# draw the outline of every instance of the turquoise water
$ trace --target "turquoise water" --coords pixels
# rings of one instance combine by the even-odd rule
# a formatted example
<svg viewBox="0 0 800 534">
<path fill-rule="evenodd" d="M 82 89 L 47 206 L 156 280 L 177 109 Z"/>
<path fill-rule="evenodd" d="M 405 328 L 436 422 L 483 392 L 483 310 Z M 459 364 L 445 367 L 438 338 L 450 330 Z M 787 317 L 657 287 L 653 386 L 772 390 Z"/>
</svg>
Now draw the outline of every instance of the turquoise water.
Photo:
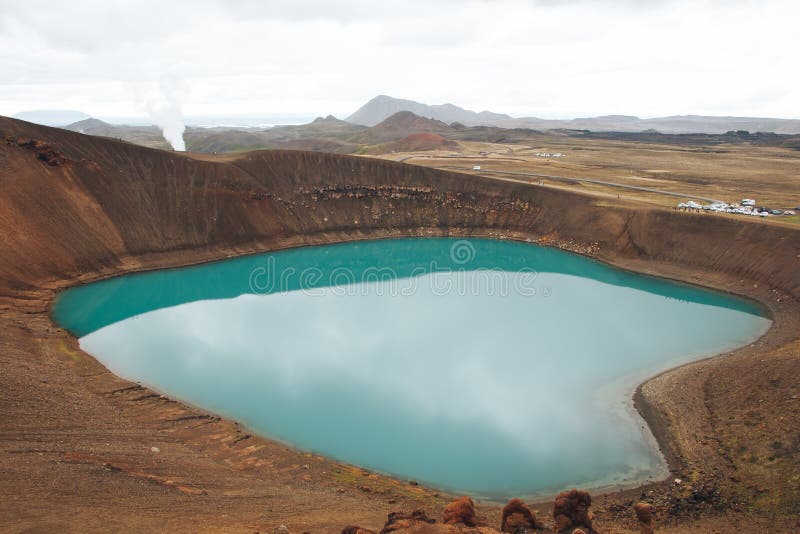
<svg viewBox="0 0 800 534">
<path fill-rule="evenodd" d="M 731 296 L 618 270 L 577 255 L 524 243 L 480 239 L 462 240 L 437 238 L 373 241 L 294 249 L 184 268 L 129 275 L 68 290 L 57 300 L 53 317 L 79 338 L 81 347 L 118 374 L 238 421 L 256 432 L 337 459 L 444 489 L 497 498 L 544 493 L 572 485 L 593 486 L 633 482 L 664 474 L 664 463 L 630 401 L 633 388 L 647 377 L 672 366 L 747 344 L 771 324 L 753 304 Z"/>
</svg>

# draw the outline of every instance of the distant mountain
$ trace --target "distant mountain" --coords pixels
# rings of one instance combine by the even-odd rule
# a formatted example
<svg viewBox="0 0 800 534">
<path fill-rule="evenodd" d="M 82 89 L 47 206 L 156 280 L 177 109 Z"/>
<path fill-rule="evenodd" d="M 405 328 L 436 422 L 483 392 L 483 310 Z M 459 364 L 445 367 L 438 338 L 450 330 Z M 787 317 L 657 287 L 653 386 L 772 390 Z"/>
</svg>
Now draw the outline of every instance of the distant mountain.
<svg viewBox="0 0 800 534">
<path fill-rule="evenodd" d="M 116 126 L 94 118 L 86 118 L 69 124 L 64 126 L 65 129 L 91 135 L 111 136 L 114 131 L 120 128 L 128 128 L 123 126 Z"/>
<path fill-rule="evenodd" d="M 135 126 L 125 125 L 114 125 L 95 118 L 88 118 L 68 125 L 64 127 L 65 129 L 90 135 L 119 139 L 145 146 L 164 149 L 172 148 L 163 137 L 160 129 L 156 126 L 147 126 L 139 125 Z"/>
<path fill-rule="evenodd" d="M 767 132 L 794 135 L 800 134 L 800 120 L 752 117 L 712 116 L 686 115 L 644 119 L 635 116 L 615 115 L 569 119 L 543 119 L 535 117 L 516 118 L 506 115 L 485 111 L 478 113 L 461 108 L 452 104 L 428 105 L 414 101 L 378 95 L 346 119 L 350 123 L 373 126 L 400 111 L 409 111 L 419 116 L 439 120 L 449 124 L 456 122 L 468 126 L 492 126 L 513 129 L 555 130 L 559 129 L 586 130 L 597 132 L 639 132 L 654 131 L 665 134 L 723 134 L 730 131 Z"/>
<path fill-rule="evenodd" d="M 330 115 L 326 117 L 319 117 L 307 124 L 279 126 L 267 129 L 205 128 L 187 128 L 185 137 L 189 151 L 210 152 L 230 152 L 269 148 L 275 148 L 322 151 L 340 153 L 350 153 L 356 149 L 357 145 L 349 142 L 350 138 L 367 129 L 366 127 L 345 122 Z"/>
<path fill-rule="evenodd" d="M 270 148 L 283 148 L 344 153 L 352 153 L 358 146 L 347 141 L 351 137 L 369 129 L 363 126 L 352 124 L 329 116 L 318 118 L 307 124 L 275 127 L 271 128 L 201 127 L 187 127 L 184 136 L 188 150 L 195 152 L 232 152 Z M 127 125 L 111 124 L 95 118 L 90 118 L 65 126 L 65 129 L 90 135 L 119 139 L 146 146 L 164 149 L 170 148 L 158 127 L 150 125 Z"/>
<path fill-rule="evenodd" d="M 381 122 L 400 111 L 409 111 L 421 117 L 434 119 L 448 123 L 459 122 L 466 125 L 489 124 L 495 121 L 512 119 L 507 115 L 483 111 L 479 113 L 461 108 L 452 104 L 434 105 L 428 105 L 410 100 L 400 99 L 384 95 L 379 95 L 371 100 L 346 119 L 350 123 L 373 126 Z"/>
<path fill-rule="evenodd" d="M 480 125 L 468 127 L 454 122 L 449 125 L 439 120 L 419 116 L 409 111 L 400 111 L 371 127 L 350 123 L 331 116 L 317 118 L 309 123 L 268 128 L 206 127 L 187 127 L 184 136 L 188 150 L 194 152 L 233 152 L 261 149 L 293 149 L 343 153 L 376 153 L 436 150 L 459 150 L 457 142 L 530 143 L 532 138 L 541 139 L 541 135 L 552 135 L 653 143 L 664 143 L 685 146 L 707 146 L 745 143 L 760 146 L 779 146 L 800 150 L 800 136 L 770 133 L 746 133 L 777 125 L 780 129 L 792 131 L 791 124 L 799 121 L 726 117 L 668 117 L 660 119 L 641 119 L 630 116 L 610 116 L 560 121 L 553 121 L 531 118 L 503 120 L 498 123 L 511 123 L 509 127 Z M 142 145 L 169 150 L 169 146 L 157 126 L 112 124 L 90 117 L 65 127 L 70 130 L 91 135 L 115 138 Z M 725 130 L 723 133 L 659 133 L 676 127 Z M 525 121 L 538 125 L 538 129 L 524 128 Z M 541 131 L 551 130 L 550 134 Z"/>
<path fill-rule="evenodd" d="M 371 128 L 341 120 L 332 116 L 320 117 L 307 124 L 281 126 L 263 130 L 249 129 L 245 131 L 227 128 L 187 128 L 184 136 L 190 151 L 210 152 L 214 151 L 225 152 L 263 148 L 282 148 L 345 153 L 352 153 L 364 145 L 377 145 L 401 140 L 413 134 L 448 134 L 455 130 L 441 121 L 421 117 L 407 111 L 397 113 Z M 434 139 L 426 138 L 413 138 L 407 143 L 410 147 L 412 143 L 435 145 Z M 441 146 L 449 145 L 436 139 Z"/>
<path fill-rule="evenodd" d="M 85 119 L 91 118 L 90 116 L 79 111 L 71 110 L 30 110 L 17 113 L 12 117 L 22 120 L 42 125 L 62 127 Z"/>
<path fill-rule="evenodd" d="M 331 115 L 325 117 L 318 117 L 308 124 L 295 125 L 277 126 L 268 130 L 271 138 L 282 140 L 295 139 L 313 137 L 337 137 L 344 138 L 360 132 L 366 129 L 365 127 L 338 119 Z"/>
<path fill-rule="evenodd" d="M 399 140 L 412 134 L 425 133 L 433 133 L 441 135 L 449 134 L 454 130 L 442 121 L 419 116 L 409 111 L 400 111 L 358 135 L 351 137 L 352 141 L 363 144 L 376 144 Z"/>
<path fill-rule="evenodd" d="M 533 117 L 517 118 L 495 121 L 491 125 L 506 128 L 529 128 L 541 130 L 566 129 L 579 130 L 587 130 L 595 132 L 641 132 L 654 131 L 665 134 L 723 134 L 730 131 L 769 132 L 784 134 L 800 134 L 800 120 L 788 119 L 710 116 L 702 116 L 690 115 L 643 119 L 634 116 L 610 115 L 597 117 L 560 120 L 541 119 Z"/>
</svg>

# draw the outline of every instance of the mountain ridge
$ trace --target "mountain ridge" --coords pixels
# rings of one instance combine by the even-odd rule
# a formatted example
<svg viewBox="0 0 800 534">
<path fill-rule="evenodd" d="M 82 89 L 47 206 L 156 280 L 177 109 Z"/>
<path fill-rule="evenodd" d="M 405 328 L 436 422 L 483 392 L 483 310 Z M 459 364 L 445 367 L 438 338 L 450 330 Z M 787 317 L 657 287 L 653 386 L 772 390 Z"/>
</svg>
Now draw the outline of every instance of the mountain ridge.
<svg viewBox="0 0 800 534">
<path fill-rule="evenodd" d="M 452 104 L 430 105 L 407 99 L 396 98 L 386 95 L 377 95 L 344 120 L 351 123 L 374 126 L 400 111 L 409 111 L 423 117 L 439 120 L 448 124 L 455 122 L 469 126 L 491 126 L 513 129 L 526 128 L 540 130 L 587 130 L 595 132 L 644 132 L 652 130 L 665 134 L 724 134 L 731 131 L 761 132 L 794 135 L 800 134 L 800 119 L 787 119 L 764 117 L 715 116 L 691 114 L 644 118 L 632 115 L 614 114 L 566 119 L 545 119 L 532 116 L 518 117 L 488 111 L 474 112 Z"/>
<path fill-rule="evenodd" d="M 349 122 L 369 126 L 374 126 L 400 111 L 409 111 L 419 116 L 431 119 L 439 120 L 448 124 L 455 122 L 460 122 L 467 125 L 478 124 L 484 124 L 490 121 L 513 119 L 511 116 L 487 111 L 477 112 L 465 109 L 450 103 L 435 105 L 429 105 L 411 100 L 395 98 L 387 95 L 378 95 L 345 119 Z"/>
</svg>

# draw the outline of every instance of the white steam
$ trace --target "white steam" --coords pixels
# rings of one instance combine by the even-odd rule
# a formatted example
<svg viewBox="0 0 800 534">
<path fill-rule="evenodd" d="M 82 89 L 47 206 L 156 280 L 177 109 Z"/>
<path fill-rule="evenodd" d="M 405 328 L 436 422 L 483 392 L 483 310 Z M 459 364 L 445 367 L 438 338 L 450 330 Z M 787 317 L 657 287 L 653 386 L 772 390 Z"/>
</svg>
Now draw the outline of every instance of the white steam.
<svg viewBox="0 0 800 534">
<path fill-rule="evenodd" d="M 161 130 L 164 137 L 176 151 L 186 151 L 184 137 L 185 125 L 181 109 L 179 95 L 185 92 L 185 84 L 182 80 L 170 77 L 162 77 L 159 82 L 149 87 L 144 100 L 144 106 L 149 116 Z"/>
</svg>

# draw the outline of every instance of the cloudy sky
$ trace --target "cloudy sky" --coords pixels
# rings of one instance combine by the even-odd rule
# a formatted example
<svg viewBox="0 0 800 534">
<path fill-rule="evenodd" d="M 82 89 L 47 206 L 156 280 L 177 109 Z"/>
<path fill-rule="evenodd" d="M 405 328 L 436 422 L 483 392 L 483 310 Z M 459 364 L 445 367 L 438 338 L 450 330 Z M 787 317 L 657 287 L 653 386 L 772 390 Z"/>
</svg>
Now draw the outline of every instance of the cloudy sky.
<svg viewBox="0 0 800 534">
<path fill-rule="evenodd" d="M 187 115 L 330 113 L 344 117 L 374 95 L 385 94 L 432 103 L 452 102 L 467 108 L 546 117 L 563 117 L 618 113 L 651 116 L 690 114 L 766 116 L 800 118 L 800 2 L 793 0 L 367 0 L 297 0 L 91 1 L 52 2 L 0 0 L 0 115 L 31 109 L 76 109 L 98 116 L 139 116 L 173 98 Z"/>
</svg>

